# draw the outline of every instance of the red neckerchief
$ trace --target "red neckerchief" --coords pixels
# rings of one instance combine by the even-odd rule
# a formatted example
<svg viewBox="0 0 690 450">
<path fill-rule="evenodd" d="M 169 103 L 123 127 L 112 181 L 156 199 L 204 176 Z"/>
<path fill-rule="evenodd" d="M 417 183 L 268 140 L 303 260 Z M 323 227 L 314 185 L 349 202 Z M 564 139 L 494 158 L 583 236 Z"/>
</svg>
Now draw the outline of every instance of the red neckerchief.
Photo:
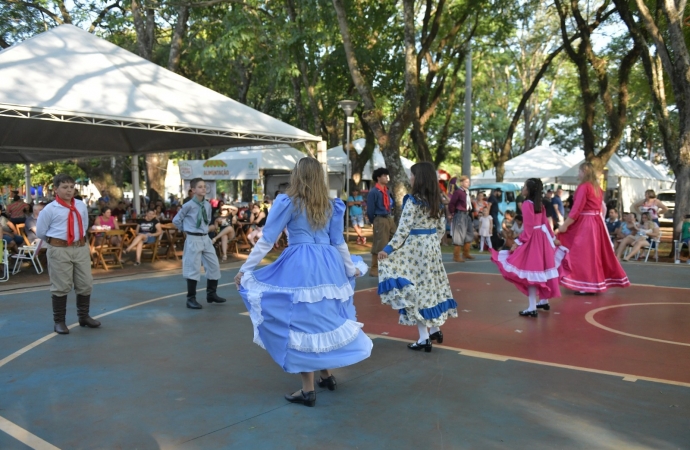
<svg viewBox="0 0 690 450">
<path fill-rule="evenodd" d="M 382 185 L 378 183 L 376 183 L 375 187 L 380 190 L 383 194 L 383 200 L 384 206 L 387 212 L 390 212 L 391 208 L 390 207 L 390 198 L 388 194 L 387 187 Z"/>
<path fill-rule="evenodd" d="M 76 214 L 78 222 L 79 234 L 79 239 L 81 239 L 84 234 L 82 219 L 80 214 L 75 206 L 75 200 L 73 197 L 70 204 L 68 204 L 58 196 L 56 196 L 56 201 L 62 206 L 68 208 L 70 212 L 68 216 L 68 224 L 67 239 L 68 245 L 72 245 L 75 240 L 74 231 L 74 217 L 72 213 Z"/>
</svg>

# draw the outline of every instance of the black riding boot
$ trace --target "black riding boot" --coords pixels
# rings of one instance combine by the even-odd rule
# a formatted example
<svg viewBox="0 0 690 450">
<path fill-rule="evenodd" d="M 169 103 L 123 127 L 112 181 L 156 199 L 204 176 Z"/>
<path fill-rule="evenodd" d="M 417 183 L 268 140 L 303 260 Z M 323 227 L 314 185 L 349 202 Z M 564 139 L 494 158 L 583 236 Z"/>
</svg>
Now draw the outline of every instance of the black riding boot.
<svg viewBox="0 0 690 450">
<path fill-rule="evenodd" d="M 187 279 L 187 288 L 188 290 L 186 307 L 192 309 L 202 309 L 202 306 L 197 302 L 196 298 L 196 294 L 197 280 Z"/>
<path fill-rule="evenodd" d="M 96 328 L 102 324 L 100 322 L 94 319 L 89 316 L 90 302 L 90 295 L 77 295 L 77 308 L 79 325 L 83 327 Z"/>
<path fill-rule="evenodd" d="M 226 302 L 226 299 L 218 296 L 216 292 L 218 284 L 218 280 L 213 280 L 207 279 L 207 303 L 221 303 Z"/>
<path fill-rule="evenodd" d="M 67 296 L 60 296 L 52 295 L 52 301 L 54 320 L 54 331 L 59 334 L 69 334 L 69 330 L 65 323 Z"/>
</svg>

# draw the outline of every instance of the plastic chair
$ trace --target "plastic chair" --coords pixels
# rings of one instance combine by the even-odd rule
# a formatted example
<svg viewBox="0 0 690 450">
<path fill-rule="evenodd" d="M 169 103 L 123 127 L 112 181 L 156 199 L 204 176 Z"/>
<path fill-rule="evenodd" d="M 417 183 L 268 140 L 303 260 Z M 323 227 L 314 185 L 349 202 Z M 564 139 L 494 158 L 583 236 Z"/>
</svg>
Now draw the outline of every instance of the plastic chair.
<svg viewBox="0 0 690 450">
<path fill-rule="evenodd" d="M 9 253 L 6 248 L 2 239 L 0 239 L 0 264 L 2 265 L 2 269 L 0 271 L 0 282 L 5 282 L 9 280 Z"/>
<path fill-rule="evenodd" d="M 651 243 L 650 244 L 646 249 L 647 250 L 645 258 L 645 262 L 647 262 L 651 251 L 653 250 L 655 253 L 655 261 L 658 262 L 658 251 L 662 236 L 662 232 L 660 229 L 658 237 L 652 239 Z"/>
<path fill-rule="evenodd" d="M 19 253 L 11 257 L 15 259 L 14 267 L 12 273 L 14 275 L 20 271 L 21 265 L 20 261 L 27 260 L 31 261 L 37 273 L 40 274 L 43 272 L 43 268 L 38 256 L 44 242 L 40 239 L 36 239 L 30 246 L 23 246 L 19 248 Z"/>
<path fill-rule="evenodd" d="M 690 245 L 689 243 L 678 240 L 674 240 L 674 249 L 675 253 L 674 256 L 675 264 L 680 264 L 680 255 L 684 246 L 688 248 L 688 249 L 690 253 Z M 690 255 L 687 261 L 687 264 L 690 264 Z"/>
</svg>

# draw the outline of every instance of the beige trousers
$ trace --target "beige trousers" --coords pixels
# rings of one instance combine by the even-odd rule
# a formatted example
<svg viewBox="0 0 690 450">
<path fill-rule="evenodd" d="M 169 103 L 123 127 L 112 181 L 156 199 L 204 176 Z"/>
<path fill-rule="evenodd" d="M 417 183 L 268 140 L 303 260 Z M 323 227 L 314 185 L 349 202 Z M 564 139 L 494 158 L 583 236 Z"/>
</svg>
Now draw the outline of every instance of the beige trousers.
<svg viewBox="0 0 690 450">
<path fill-rule="evenodd" d="M 77 295 L 90 295 L 92 291 L 93 281 L 91 270 L 91 262 L 89 245 L 78 247 L 57 247 L 49 246 L 47 252 L 48 268 L 51 284 L 50 290 L 53 295 L 58 296 L 64 296 L 69 294 L 73 286 Z"/>
</svg>

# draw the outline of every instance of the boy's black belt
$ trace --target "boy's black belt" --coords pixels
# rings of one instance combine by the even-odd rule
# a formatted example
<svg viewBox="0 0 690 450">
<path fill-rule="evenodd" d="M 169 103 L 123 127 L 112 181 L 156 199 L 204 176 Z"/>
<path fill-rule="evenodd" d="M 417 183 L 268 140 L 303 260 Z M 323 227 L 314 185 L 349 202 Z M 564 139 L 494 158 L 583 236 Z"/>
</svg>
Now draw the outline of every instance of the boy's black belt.
<svg viewBox="0 0 690 450">
<path fill-rule="evenodd" d="M 194 236 L 205 236 L 209 233 L 199 233 L 187 232 L 186 234 Z"/>
</svg>

